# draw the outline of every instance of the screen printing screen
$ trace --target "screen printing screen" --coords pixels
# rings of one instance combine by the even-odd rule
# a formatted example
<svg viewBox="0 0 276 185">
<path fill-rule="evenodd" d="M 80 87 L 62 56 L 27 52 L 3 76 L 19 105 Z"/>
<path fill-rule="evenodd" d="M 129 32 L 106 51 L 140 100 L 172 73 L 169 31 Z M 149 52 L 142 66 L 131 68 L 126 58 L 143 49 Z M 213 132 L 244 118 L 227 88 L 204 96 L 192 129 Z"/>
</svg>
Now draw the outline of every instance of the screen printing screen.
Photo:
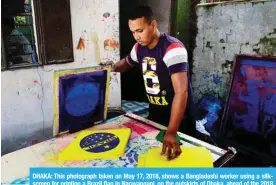
<svg viewBox="0 0 276 185">
<path fill-rule="evenodd" d="M 56 133 L 60 133 L 72 130 L 76 130 L 80 129 L 85 125 L 91 124 L 91 126 L 96 123 L 104 120 L 106 116 L 107 103 L 108 99 L 107 98 L 109 75 L 109 71 L 105 69 L 89 68 L 82 69 L 73 70 L 65 71 L 61 71 L 57 72 L 56 79 L 56 88 L 55 93 L 56 99 L 55 106 L 56 104 L 55 110 L 56 109 L 55 113 L 58 119 L 56 119 Z"/>
<path fill-rule="evenodd" d="M 223 137 L 227 140 L 251 152 L 264 154 L 268 156 L 276 159 L 276 58 L 263 58 L 240 55 L 237 56 L 231 81 L 230 91 L 228 97 L 222 130 Z"/>
</svg>

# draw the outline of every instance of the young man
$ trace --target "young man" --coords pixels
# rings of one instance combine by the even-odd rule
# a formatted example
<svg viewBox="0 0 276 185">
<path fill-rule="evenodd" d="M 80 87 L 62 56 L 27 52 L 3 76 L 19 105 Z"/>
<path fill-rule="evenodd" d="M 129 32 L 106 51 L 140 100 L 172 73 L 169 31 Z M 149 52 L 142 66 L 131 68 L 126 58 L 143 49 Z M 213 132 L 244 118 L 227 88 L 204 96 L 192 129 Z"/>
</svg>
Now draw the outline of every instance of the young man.
<svg viewBox="0 0 276 185">
<path fill-rule="evenodd" d="M 194 127 L 193 122 L 186 122 L 182 124 L 185 112 L 188 103 L 188 99 L 192 100 L 190 96 L 191 95 L 188 70 L 187 52 L 183 44 L 175 38 L 163 33 L 160 33 L 158 29 L 156 20 L 154 20 L 151 8 L 147 6 L 140 6 L 133 11 L 129 19 L 129 28 L 137 42 L 133 47 L 131 53 L 126 57 L 113 65 L 113 72 L 123 72 L 136 65 L 142 70 L 147 96 L 150 104 L 149 109 L 149 119 L 161 124 L 168 126 L 166 133 L 164 137 L 162 154 L 167 154 L 169 160 L 177 157 L 181 154 L 181 150 L 176 138 L 177 131 L 180 130 L 187 133 L 188 127 Z"/>
</svg>

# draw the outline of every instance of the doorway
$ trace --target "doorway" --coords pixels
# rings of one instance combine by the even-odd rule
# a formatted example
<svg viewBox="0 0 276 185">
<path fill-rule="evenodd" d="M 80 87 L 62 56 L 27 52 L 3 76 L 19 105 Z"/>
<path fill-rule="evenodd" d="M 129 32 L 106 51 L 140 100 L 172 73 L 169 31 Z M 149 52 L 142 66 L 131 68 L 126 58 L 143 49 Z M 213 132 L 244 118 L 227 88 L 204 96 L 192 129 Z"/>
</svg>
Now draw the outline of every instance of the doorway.
<svg viewBox="0 0 276 185">
<path fill-rule="evenodd" d="M 120 24 L 120 58 L 123 58 L 129 54 L 132 48 L 135 43 L 135 41 L 129 29 L 128 24 L 128 11 L 131 11 L 135 6 L 140 5 L 149 5 L 152 9 L 155 16 L 158 22 L 158 27 L 161 32 L 166 32 L 174 36 L 173 21 L 172 8 L 176 5 L 171 3 L 174 1 L 147 0 L 134 0 L 130 1 L 126 0 L 119 0 Z M 121 73 L 121 86 L 122 100 L 144 102 L 148 102 L 145 92 L 143 77 L 141 71 L 137 66 L 124 73 Z"/>
</svg>

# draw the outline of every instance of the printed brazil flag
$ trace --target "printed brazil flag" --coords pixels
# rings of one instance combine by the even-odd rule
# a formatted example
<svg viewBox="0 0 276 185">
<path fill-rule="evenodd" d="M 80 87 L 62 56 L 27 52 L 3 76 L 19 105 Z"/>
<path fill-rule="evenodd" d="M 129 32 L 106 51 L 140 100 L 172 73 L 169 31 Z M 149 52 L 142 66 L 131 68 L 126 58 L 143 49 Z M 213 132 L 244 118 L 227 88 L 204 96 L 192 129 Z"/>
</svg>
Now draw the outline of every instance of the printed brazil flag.
<svg viewBox="0 0 276 185">
<path fill-rule="evenodd" d="M 120 128 L 118 129 L 103 130 L 91 131 L 83 131 L 79 133 L 79 134 L 73 142 L 68 145 L 69 146 L 59 153 L 59 161 L 82 160 L 105 159 L 117 159 L 123 156 L 128 142 L 131 134 L 131 129 L 127 128 Z"/>
</svg>

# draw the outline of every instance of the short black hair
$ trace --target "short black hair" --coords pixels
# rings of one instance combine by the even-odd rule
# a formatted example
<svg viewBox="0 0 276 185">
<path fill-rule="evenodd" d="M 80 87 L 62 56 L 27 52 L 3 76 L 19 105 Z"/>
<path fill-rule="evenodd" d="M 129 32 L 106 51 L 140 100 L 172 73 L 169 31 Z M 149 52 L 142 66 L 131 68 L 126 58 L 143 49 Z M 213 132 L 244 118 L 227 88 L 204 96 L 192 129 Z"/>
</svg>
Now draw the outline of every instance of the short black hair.
<svg viewBox="0 0 276 185">
<path fill-rule="evenodd" d="M 134 8 L 134 9 L 130 11 L 129 16 L 129 20 L 133 20 L 144 17 L 147 21 L 149 24 L 152 21 L 153 17 L 153 12 L 151 8 L 152 7 L 150 7 L 146 5 L 141 5 Z"/>
</svg>

